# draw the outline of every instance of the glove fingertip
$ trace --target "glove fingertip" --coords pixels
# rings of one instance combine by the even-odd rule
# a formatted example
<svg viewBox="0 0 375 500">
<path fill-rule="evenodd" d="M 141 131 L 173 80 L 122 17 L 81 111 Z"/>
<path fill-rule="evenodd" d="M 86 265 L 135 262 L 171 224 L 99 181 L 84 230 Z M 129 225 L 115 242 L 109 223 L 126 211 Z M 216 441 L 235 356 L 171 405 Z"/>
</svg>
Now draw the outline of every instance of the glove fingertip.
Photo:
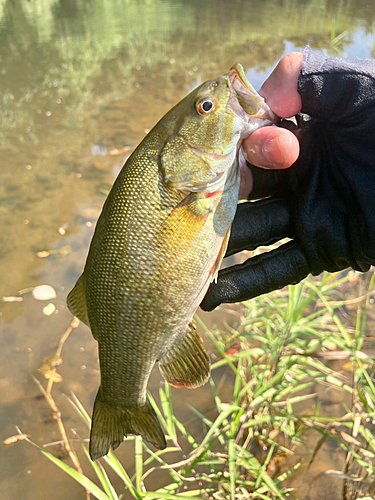
<svg viewBox="0 0 375 500">
<path fill-rule="evenodd" d="M 217 300 L 215 300 L 214 294 L 210 293 L 210 291 L 209 290 L 200 305 L 200 307 L 203 311 L 207 312 L 211 312 L 213 310 L 221 304 L 221 302 Z"/>
</svg>

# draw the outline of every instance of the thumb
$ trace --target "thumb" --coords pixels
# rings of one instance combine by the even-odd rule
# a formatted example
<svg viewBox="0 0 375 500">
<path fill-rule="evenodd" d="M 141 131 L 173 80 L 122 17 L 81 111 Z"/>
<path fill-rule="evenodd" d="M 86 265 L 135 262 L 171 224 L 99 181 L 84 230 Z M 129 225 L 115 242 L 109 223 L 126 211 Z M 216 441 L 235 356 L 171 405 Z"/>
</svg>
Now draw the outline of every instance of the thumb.
<svg viewBox="0 0 375 500">
<path fill-rule="evenodd" d="M 301 98 L 298 92 L 298 80 L 302 66 L 303 58 L 303 54 L 299 52 L 292 52 L 283 57 L 269 77 L 262 86 L 259 92 L 263 97 L 274 113 L 282 118 L 289 118 L 296 115 L 302 108 L 302 103 Z"/>
<path fill-rule="evenodd" d="M 258 129 L 249 136 L 243 143 L 243 151 L 246 158 L 251 164 L 268 169 L 282 169 L 290 167 L 298 158 L 300 149 L 297 137 L 290 131 L 284 128 L 271 126 L 267 126 Z"/>
</svg>

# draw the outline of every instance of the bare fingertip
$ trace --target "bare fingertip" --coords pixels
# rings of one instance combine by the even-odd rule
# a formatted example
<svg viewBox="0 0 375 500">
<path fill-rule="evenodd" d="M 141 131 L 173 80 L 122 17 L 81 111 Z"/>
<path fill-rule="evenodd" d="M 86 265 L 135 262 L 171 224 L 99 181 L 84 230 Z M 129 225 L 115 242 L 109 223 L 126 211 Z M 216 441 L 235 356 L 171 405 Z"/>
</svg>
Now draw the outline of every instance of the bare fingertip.
<svg viewBox="0 0 375 500">
<path fill-rule="evenodd" d="M 281 169 L 288 168 L 296 161 L 299 155 L 299 143 L 295 135 L 286 130 L 278 129 L 279 134 L 265 143 L 263 147 L 265 151 L 265 155 L 269 160 L 271 168 Z"/>
<path fill-rule="evenodd" d="M 249 162 L 258 167 L 269 169 L 282 169 L 290 167 L 296 160 L 299 155 L 299 144 L 298 140 L 294 134 L 288 130 L 277 127 L 265 127 L 253 133 L 249 138 L 245 140 L 243 146 Z"/>
</svg>

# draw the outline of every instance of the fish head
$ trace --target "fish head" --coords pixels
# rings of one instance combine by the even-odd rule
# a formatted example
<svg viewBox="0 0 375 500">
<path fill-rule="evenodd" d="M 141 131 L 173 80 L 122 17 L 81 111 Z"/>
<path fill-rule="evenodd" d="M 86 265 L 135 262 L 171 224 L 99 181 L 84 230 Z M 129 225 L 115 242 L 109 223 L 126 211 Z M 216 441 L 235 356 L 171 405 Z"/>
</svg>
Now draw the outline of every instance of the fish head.
<svg viewBox="0 0 375 500">
<path fill-rule="evenodd" d="M 201 191 L 208 190 L 219 181 L 234 163 L 238 149 L 243 139 L 248 136 L 259 127 L 274 123 L 277 119 L 264 100 L 254 89 L 247 79 L 243 67 L 239 63 L 231 68 L 229 74 L 207 82 L 195 89 L 178 105 L 174 108 L 175 124 L 174 131 L 164 145 L 161 157 L 161 163 L 165 182 L 178 189 L 193 191 Z"/>
</svg>

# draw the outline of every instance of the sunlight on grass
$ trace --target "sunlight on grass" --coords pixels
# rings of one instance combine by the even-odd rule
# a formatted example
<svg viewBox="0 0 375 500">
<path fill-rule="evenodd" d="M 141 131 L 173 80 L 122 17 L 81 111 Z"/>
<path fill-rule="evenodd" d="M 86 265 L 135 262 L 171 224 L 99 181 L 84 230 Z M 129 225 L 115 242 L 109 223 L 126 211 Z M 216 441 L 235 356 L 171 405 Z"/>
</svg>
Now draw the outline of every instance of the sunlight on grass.
<svg viewBox="0 0 375 500">
<path fill-rule="evenodd" d="M 375 443 L 370 425 L 375 416 L 375 361 L 364 350 L 368 305 L 373 292 L 374 274 L 370 279 L 367 293 L 359 298 L 346 301 L 342 291 L 352 275 L 327 275 L 254 299 L 241 305 L 238 323 L 211 332 L 198 317 L 197 322 L 214 344 L 215 351 L 210 382 L 216 409 L 215 418 L 210 418 L 191 407 L 191 412 L 199 418 L 206 431 L 203 439 L 198 440 L 174 414 L 170 386 L 166 383 L 160 389 L 160 409 L 150 394 L 150 398 L 170 445 L 163 451 L 152 451 L 139 436 L 126 438 L 135 442 L 135 474 L 130 477 L 112 451 L 101 460 L 91 464 L 97 478 L 97 483 L 38 446 L 43 454 L 100 500 L 118 500 L 129 494 L 135 499 L 224 499 L 267 498 L 284 499 L 300 498 L 301 490 L 293 486 L 293 476 L 304 462 L 294 450 L 305 447 L 305 433 L 316 432 L 315 449 L 311 450 L 309 463 L 304 463 L 307 473 L 313 465 L 319 450 L 327 440 L 344 453 L 345 459 L 341 470 L 327 469 L 305 480 L 311 484 L 321 476 L 342 479 L 344 499 L 370 498 L 375 470 Z M 311 390 L 319 384 L 328 390 L 337 390 L 348 397 L 341 399 L 342 417 L 336 417 L 322 413 L 318 394 Z M 169 482 L 155 492 L 145 488 L 145 481 L 161 470 L 169 473 Z M 90 426 L 90 418 L 74 394 L 70 403 L 86 424 Z M 230 400 L 222 400 L 220 375 L 224 371 L 226 375 L 225 384 L 231 384 L 232 394 Z M 108 477 L 105 467 L 109 467 L 123 482 L 123 491 L 116 491 Z M 352 303 L 357 308 L 355 325 L 345 320 L 344 309 Z M 330 367 L 330 360 L 345 360 L 346 369 L 338 371 Z M 313 411 L 301 411 L 301 405 L 316 402 Z M 181 460 L 172 463 L 168 457 L 180 453 Z M 80 441 L 87 457 L 87 440 Z"/>
</svg>

